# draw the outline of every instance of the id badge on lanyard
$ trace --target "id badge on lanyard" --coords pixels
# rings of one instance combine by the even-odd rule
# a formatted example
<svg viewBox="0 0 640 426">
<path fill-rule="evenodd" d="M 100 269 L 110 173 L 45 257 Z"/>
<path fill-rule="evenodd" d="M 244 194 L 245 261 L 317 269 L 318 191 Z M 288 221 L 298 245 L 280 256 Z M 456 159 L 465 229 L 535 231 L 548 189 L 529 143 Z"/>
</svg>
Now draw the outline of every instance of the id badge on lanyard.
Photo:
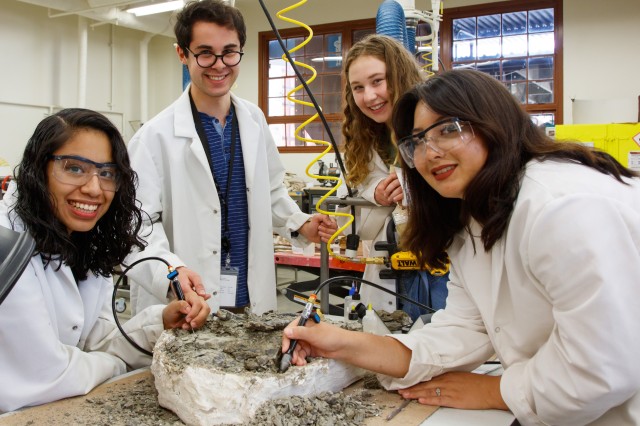
<svg viewBox="0 0 640 426">
<path fill-rule="evenodd" d="M 221 267 L 220 294 L 220 306 L 235 306 L 236 302 L 236 295 L 239 271 L 237 267 L 232 267 L 230 264 L 230 255 L 228 254 L 225 262 L 225 266 Z"/>
</svg>

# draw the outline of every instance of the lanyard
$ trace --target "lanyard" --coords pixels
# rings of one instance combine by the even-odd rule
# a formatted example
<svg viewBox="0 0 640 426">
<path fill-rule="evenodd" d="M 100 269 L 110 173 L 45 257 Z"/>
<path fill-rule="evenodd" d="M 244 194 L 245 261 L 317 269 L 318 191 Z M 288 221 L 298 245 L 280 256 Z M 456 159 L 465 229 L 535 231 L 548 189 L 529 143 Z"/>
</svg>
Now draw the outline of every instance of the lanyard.
<svg viewBox="0 0 640 426">
<path fill-rule="evenodd" d="M 190 103 L 194 122 L 196 129 L 206 155 L 210 168 L 216 189 L 219 195 L 219 198 L 223 208 L 224 220 L 223 229 L 223 233 L 221 241 L 223 250 L 227 252 L 226 265 L 230 266 L 230 252 L 231 246 L 228 222 L 228 203 L 233 167 L 236 142 L 236 136 L 238 124 L 233 103 L 231 103 L 230 110 L 232 114 L 232 129 L 230 155 L 228 169 L 228 173 L 224 198 L 220 196 L 221 192 L 218 184 L 216 181 L 207 138 L 199 115 L 190 92 L 189 93 Z M 224 134 L 222 138 L 224 146 Z"/>
</svg>

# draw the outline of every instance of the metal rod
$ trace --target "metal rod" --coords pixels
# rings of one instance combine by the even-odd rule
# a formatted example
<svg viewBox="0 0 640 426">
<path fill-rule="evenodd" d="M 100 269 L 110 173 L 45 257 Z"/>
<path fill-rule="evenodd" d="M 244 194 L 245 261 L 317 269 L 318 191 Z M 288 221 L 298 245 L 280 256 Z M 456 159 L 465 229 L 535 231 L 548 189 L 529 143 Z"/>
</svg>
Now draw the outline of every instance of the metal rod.
<svg viewBox="0 0 640 426">
<path fill-rule="evenodd" d="M 375 204 L 360 197 L 347 197 L 343 198 L 339 197 L 327 197 L 320 206 L 322 210 L 330 210 L 330 207 L 335 206 L 359 206 L 370 207 L 375 206 Z M 320 282 L 322 283 L 328 279 L 330 275 L 329 260 L 329 256 L 326 243 L 321 241 L 320 250 Z M 329 314 L 330 305 L 329 301 L 330 291 L 330 286 L 326 285 L 320 291 L 320 297 L 321 309 L 324 314 Z"/>
</svg>

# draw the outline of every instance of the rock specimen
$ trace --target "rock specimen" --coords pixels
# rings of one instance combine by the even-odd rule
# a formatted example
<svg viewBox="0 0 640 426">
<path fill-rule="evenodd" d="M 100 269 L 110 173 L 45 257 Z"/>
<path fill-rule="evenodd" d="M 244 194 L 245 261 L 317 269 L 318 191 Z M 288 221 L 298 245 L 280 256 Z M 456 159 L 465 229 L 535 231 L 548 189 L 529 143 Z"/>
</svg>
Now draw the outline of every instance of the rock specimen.
<svg viewBox="0 0 640 426">
<path fill-rule="evenodd" d="M 327 392 L 338 392 L 364 375 L 364 371 L 334 360 L 314 359 L 306 367 L 291 367 L 285 374 L 278 371 L 282 331 L 296 316 L 285 314 L 269 314 L 259 317 L 249 314 L 236 315 L 222 310 L 200 330 L 191 333 L 179 330 L 165 331 L 155 347 L 151 370 L 154 376 L 160 405 L 171 410 L 189 425 L 237 424 L 250 422 L 261 404 L 272 400 L 295 396 L 312 396 Z"/>
</svg>

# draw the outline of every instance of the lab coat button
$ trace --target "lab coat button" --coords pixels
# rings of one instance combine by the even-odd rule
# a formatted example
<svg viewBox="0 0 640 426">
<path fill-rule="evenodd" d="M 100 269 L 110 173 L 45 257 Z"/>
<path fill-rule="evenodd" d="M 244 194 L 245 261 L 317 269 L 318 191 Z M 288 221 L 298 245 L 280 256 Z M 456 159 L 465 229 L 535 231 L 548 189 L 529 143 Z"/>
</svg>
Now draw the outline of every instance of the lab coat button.
<svg viewBox="0 0 640 426">
<path fill-rule="evenodd" d="M 217 250 L 216 250 L 212 251 L 213 256 L 214 255 L 217 255 L 218 254 Z"/>
<path fill-rule="evenodd" d="M 216 209 L 213 210 L 214 215 L 217 215 L 218 214 L 218 210 Z"/>
<path fill-rule="evenodd" d="M 500 331 L 500 327 L 497 327 L 493 330 L 497 333 L 501 332 Z"/>
<path fill-rule="evenodd" d="M 74 331 L 78 329 L 78 326 L 76 325 L 75 324 L 72 328 Z"/>
</svg>

